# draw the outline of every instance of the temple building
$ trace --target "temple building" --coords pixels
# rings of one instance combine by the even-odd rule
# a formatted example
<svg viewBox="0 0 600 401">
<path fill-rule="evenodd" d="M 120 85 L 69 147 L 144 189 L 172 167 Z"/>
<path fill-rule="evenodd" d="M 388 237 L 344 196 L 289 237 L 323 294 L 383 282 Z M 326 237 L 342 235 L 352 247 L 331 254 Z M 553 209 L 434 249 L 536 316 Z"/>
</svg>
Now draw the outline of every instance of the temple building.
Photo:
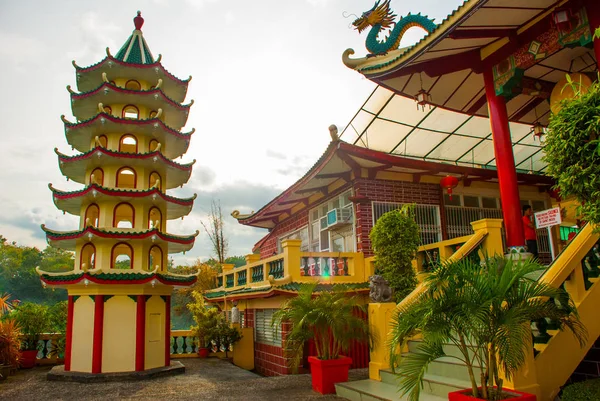
<svg viewBox="0 0 600 401">
<path fill-rule="evenodd" d="M 68 86 L 75 123 L 63 118 L 67 142 L 79 154 L 68 156 L 57 151 L 60 171 L 67 179 L 82 184 L 84 188 L 77 191 L 61 191 L 49 184 L 56 207 L 64 212 L 80 217 L 79 229 L 62 233 L 43 226 L 49 245 L 75 252 L 75 270 L 61 273 L 38 271 L 43 286 L 65 288 L 68 292 L 68 315 L 64 369 L 57 367 L 48 376 L 80 376 L 109 373 L 147 372 L 161 370 L 183 371 L 183 364 L 170 361 L 170 301 L 173 288 L 193 285 L 197 278 L 193 275 L 181 276 L 167 271 L 168 255 L 191 250 L 198 232 L 191 235 L 175 235 L 167 233 L 167 221 L 183 217 L 190 213 L 195 198 L 181 199 L 167 194 L 167 190 L 184 185 L 190 179 L 193 163 L 181 164 L 172 161 L 187 152 L 192 132 L 182 132 L 192 103 L 183 104 L 190 81 L 177 78 L 167 71 L 149 49 L 141 30 L 144 21 L 139 11 L 134 19 L 135 30 L 114 57 L 108 50 L 105 59 L 88 67 L 80 67 L 73 62 L 76 71 L 77 93 Z"/>
</svg>

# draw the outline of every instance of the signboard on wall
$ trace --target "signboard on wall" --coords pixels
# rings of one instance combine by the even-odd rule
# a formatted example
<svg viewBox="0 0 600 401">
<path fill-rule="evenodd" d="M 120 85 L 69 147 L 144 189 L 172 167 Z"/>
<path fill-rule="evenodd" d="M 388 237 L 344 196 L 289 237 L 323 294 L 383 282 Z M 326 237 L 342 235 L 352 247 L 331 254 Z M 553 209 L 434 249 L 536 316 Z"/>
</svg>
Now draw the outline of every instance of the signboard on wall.
<svg viewBox="0 0 600 401">
<path fill-rule="evenodd" d="M 561 216 L 560 207 L 556 207 L 554 208 L 535 213 L 535 223 L 537 229 L 551 227 L 556 225 L 560 225 L 562 221 Z"/>
</svg>

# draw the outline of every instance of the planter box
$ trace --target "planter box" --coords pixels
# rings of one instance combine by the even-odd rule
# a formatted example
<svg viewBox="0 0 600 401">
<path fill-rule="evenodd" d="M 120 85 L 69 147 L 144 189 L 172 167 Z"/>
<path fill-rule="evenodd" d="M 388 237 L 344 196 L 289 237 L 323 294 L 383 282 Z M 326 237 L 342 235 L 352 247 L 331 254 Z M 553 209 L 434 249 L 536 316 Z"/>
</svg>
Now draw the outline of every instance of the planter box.
<svg viewBox="0 0 600 401">
<path fill-rule="evenodd" d="M 349 369 L 352 363 L 352 359 L 344 356 L 331 360 L 322 360 L 311 356 L 307 358 L 311 368 L 312 386 L 313 390 L 323 394 L 331 394 L 335 393 L 335 383 L 347 382 Z"/>
<path fill-rule="evenodd" d="M 201 358 L 207 358 L 209 354 L 210 351 L 209 348 L 199 348 L 198 351 L 198 356 Z"/>
<path fill-rule="evenodd" d="M 38 350 L 22 350 L 21 352 L 20 350 L 21 356 L 19 361 L 21 369 L 22 368 L 31 368 L 35 367 Z"/>
<path fill-rule="evenodd" d="M 472 389 L 462 390 L 448 393 L 448 401 L 469 401 L 482 400 L 481 398 L 477 398 L 470 395 Z M 505 401 L 537 401 L 537 397 L 533 394 L 525 393 L 510 389 L 503 389 L 503 393 L 504 392 L 515 396 L 513 397 L 502 400 Z"/>
</svg>

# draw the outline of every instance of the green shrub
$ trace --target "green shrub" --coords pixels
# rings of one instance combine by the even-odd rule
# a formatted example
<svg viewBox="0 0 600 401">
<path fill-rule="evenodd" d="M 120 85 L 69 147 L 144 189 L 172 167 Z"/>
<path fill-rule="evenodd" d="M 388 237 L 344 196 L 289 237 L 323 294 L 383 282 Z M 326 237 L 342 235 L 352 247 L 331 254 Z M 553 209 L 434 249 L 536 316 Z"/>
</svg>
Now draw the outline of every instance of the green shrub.
<svg viewBox="0 0 600 401">
<path fill-rule="evenodd" d="M 561 401 L 587 401 L 600 400 L 600 379 L 594 379 L 567 385 L 563 390 L 561 397 Z"/>
</svg>

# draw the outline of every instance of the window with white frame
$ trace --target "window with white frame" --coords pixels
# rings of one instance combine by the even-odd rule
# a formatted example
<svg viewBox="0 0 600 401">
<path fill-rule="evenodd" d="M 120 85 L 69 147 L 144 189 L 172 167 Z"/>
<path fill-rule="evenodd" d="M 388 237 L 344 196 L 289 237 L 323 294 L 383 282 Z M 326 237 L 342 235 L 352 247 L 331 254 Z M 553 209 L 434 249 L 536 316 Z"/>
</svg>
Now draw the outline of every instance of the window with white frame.
<svg viewBox="0 0 600 401">
<path fill-rule="evenodd" d="M 431 205 L 415 204 L 415 220 L 420 229 L 421 243 L 424 245 L 441 241 L 442 237 L 441 223 L 439 206 L 435 205 Z M 400 208 L 404 204 L 400 203 L 380 202 L 373 202 L 372 206 L 373 214 L 373 226 L 381 216 L 386 213 Z"/>
<path fill-rule="evenodd" d="M 349 199 L 351 195 L 351 191 L 347 191 L 337 196 L 332 198 L 313 209 L 309 213 L 309 251 L 314 252 L 354 252 L 355 248 L 354 221 L 353 204 Z"/>
<path fill-rule="evenodd" d="M 283 253 L 282 244 L 283 241 L 289 239 L 298 239 L 302 241 L 300 248 L 301 252 L 309 252 L 309 243 L 308 226 L 301 227 L 302 228 L 286 234 L 279 237 L 278 242 L 278 253 Z"/>
<path fill-rule="evenodd" d="M 255 309 L 254 320 L 255 342 L 280 347 L 282 346 L 281 329 L 280 327 L 275 331 L 271 324 L 273 318 L 273 314 L 277 309 Z"/>
</svg>

